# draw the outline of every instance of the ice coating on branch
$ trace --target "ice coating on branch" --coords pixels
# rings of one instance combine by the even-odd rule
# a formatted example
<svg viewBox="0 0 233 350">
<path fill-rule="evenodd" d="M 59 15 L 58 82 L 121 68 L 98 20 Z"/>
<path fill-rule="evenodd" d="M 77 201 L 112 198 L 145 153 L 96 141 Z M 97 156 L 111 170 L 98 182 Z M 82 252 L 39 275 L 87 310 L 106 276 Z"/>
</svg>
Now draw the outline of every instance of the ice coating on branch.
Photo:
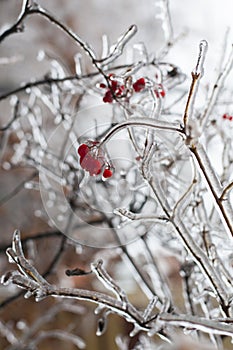
<svg viewBox="0 0 233 350">
<path fill-rule="evenodd" d="M 193 74 L 198 75 L 203 75 L 204 73 L 204 63 L 206 56 L 206 55 L 208 48 L 208 42 L 206 40 L 202 40 L 199 45 L 199 53 L 197 63 L 195 69 L 194 68 Z"/>
<path fill-rule="evenodd" d="M 19 270 L 7 273 L 2 278 L 2 283 L 15 285 L 26 290 L 25 297 L 36 297 L 37 302 L 47 297 L 74 298 L 78 303 L 83 301 L 95 303 L 100 311 L 97 334 L 101 335 L 106 327 L 106 312 L 113 312 L 136 326 L 131 336 L 142 330 L 146 337 L 150 334 L 156 334 L 163 339 L 169 340 L 171 334 L 183 332 L 192 336 L 202 332 L 207 333 L 215 347 L 222 334 L 232 337 L 232 327 L 229 321 L 232 316 L 232 246 L 229 242 L 231 238 L 232 212 L 230 206 L 232 198 L 232 140 L 231 135 L 232 115 L 230 98 L 231 94 L 224 82 L 232 67 L 232 52 L 227 59 L 226 66 L 221 65 L 218 76 L 206 104 L 198 105 L 193 98 L 187 104 L 187 117 L 182 124 L 184 98 L 189 97 L 185 86 L 180 85 L 186 78 L 179 67 L 165 60 L 164 55 L 175 42 L 168 4 L 167 0 L 156 1 L 159 7 L 166 43 L 160 52 L 155 54 L 143 43 L 125 52 L 121 61 L 117 61 L 136 31 L 136 26 L 132 26 L 112 45 L 108 43 L 107 36 L 103 37 L 103 50 L 99 60 L 95 51 L 75 33 L 52 17 L 53 23 L 87 54 L 88 64 L 84 55 L 74 57 L 76 71 L 67 73 L 62 57 L 47 59 L 50 69 L 46 75 L 23 84 L 14 90 L 4 93 L 0 97 L 10 109 L 1 126 L 3 170 L 12 172 L 16 168 L 34 168 L 35 177 L 25 179 L 10 190 L 0 201 L 2 206 L 19 191 L 41 189 L 44 207 L 32 211 L 42 219 L 62 234 L 76 234 L 81 226 L 84 231 L 74 249 L 85 256 L 86 246 L 98 244 L 103 248 L 113 243 L 117 250 L 100 251 L 103 260 L 91 265 L 98 280 L 98 284 L 90 284 L 90 290 L 52 286 L 44 279 L 32 264 L 33 252 L 25 232 L 26 259 L 23 252 L 19 232 L 14 234 L 12 248 L 6 249 L 10 260 Z M 178 274 L 180 266 L 186 313 L 181 315 L 171 292 L 170 277 Z M 192 73 L 193 83 L 190 90 L 194 98 L 201 78 L 208 44 L 203 40 L 200 44 L 196 65 Z M 132 305 L 123 288 L 127 282 L 127 292 L 133 284 L 126 273 L 128 269 L 149 301 L 137 304 L 138 309 Z M 221 145 L 221 173 L 214 172 L 208 153 L 216 139 Z M 123 169 L 120 164 L 114 170 L 110 162 L 115 141 L 116 157 L 122 145 L 122 156 L 131 164 Z M 135 349 L 150 349 L 155 346 L 153 339 L 143 342 L 140 334 Z M 50 332 L 50 336 L 79 343 L 64 332 Z M 84 270 L 78 268 L 70 270 L 75 276 L 86 274 Z M 53 16 L 35 5 L 32 10 L 41 9 L 40 16 Z M 118 141 L 122 134 L 127 138 L 128 146 Z M 129 348 L 129 341 L 119 342 L 123 350 Z M 124 269 L 117 261 L 124 258 L 128 266 Z M 23 4 L 22 15 L 27 17 L 23 8 L 30 3 L 26 0 Z M 190 165 L 192 156 L 196 160 L 195 169 Z M 93 218 L 98 221 L 92 233 Z M 127 225 L 119 224 L 121 217 Z M 102 103 L 100 107 L 95 104 L 96 100 Z M 206 94 L 206 86 L 200 91 Z M 36 180 L 39 171 L 40 183 Z M 85 108 L 84 119 L 82 113 Z"/>
</svg>

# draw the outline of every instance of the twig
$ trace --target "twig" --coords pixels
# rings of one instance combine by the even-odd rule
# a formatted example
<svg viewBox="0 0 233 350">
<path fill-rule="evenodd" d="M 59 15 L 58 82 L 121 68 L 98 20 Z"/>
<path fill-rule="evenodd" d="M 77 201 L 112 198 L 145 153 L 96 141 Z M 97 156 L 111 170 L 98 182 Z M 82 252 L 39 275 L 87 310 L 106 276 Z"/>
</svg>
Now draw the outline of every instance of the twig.
<svg viewBox="0 0 233 350">
<path fill-rule="evenodd" d="M 226 194 L 232 190 L 233 186 L 233 182 L 232 182 L 226 186 L 221 195 L 219 198 L 220 201 L 224 201 L 225 199 Z"/>
<path fill-rule="evenodd" d="M 179 124 L 166 122 L 152 119 L 153 118 L 144 118 L 137 116 L 139 117 L 133 117 L 124 122 L 119 123 L 115 126 L 107 133 L 105 135 L 100 142 L 98 146 L 101 147 L 112 137 L 118 132 L 123 129 L 128 128 L 126 127 L 136 126 L 144 128 L 150 128 L 154 129 L 163 130 L 174 132 L 176 132 L 182 135 L 184 134 L 184 130 L 179 127 Z"/>
<path fill-rule="evenodd" d="M 13 116 L 12 118 L 5 126 L 1 127 L 0 126 L 0 131 L 3 132 L 10 128 L 13 123 L 19 116 L 18 112 L 19 108 L 19 101 L 18 98 L 14 106 Z"/>
<path fill-rule="evenodd" d="M 208 45 L 206 41 L 202 40 L 200 43 L 199 48 L 199 52 L 196 66 L 194 70 L 191 74 L 192 78 L 191 86 L 190 86 L 188 98 L 186 105 L 184 114 L 183 119 L 184 129 L 187 130 L 188 118 L 189 120 L 192 116 L 192 107 L 194 103 L 198 87 L 198 83 L 203 74 L 203 68 L 205 57 L 207 51 Z"/>
<path fill-rule="evenodd" d="M 223 322 L 224 323 L 217 322 L 212 320 L 208 320 L 201 317 L 194 316 L 185 314 L 186 315 L 174 315 L 166 313 L 161 313 L 158 317 L 159 321 L 164 321 L 165 323 L 173 325 L 179 327 L 181 326 L 190 329 L 194 329 L 199 330 L 206 333 L 213 334 L 217 334 L 224 335 L 232 337 L 233 335 L 233 329 L 232 325 L 228 325 Z"/>
<path fill-rule="evenodd" d="M 232 68 L 233 62 L 233 46 L 232 46 L 230 54 L 225 65 L 222 70 L 221 70 L 213 87 L 212 90 L 209 100 L 205 108 L 201 117 L 201 123 L 202 129 L 204 129 L 208 120 L 209 117 L 213 110 L 214 106 L 215 106 L 220 93 L 224 85 L 226 79 L 230 72 Z"/>
<path fill-rule="evenodd" d="M 0 43 L 10 35 L 14 33 L 22 32 L 22 28 L 19 27 L 19 26 L 23 21 L 26 17 L 28 13 L 29 8 L 29 4 L 30 0 L 23 0 L 22 2 L 22 6 L 21 11 L 16 22 L 9 28 L 3 32 L 0 36 Z"/>
<path fill-rule="evenodd" d="M 227 202 L 222 200 L 221 195 L 222 197 L 222 190 L 218 179 L 212 167 L 208 157 L 204 149 L 200 143 L 199 144 L 191 146 L 190 149 L 198 165 L 200 172 L 206 181 L 207 186 L 214 200 L 214 203 L 217 209 L 221 219 L 228 232 L 231 237 L 233 237 L 233 215 L 231 206 Z"/>
<path fill-rule="evenodd" d="M 83 300 L 87 300 L 99 305 L 103 305 L 118 314 L 124 317 L 134 323 L 136 322 L 142 329 L 150 329 L 150 327 L 143 325 L 143 315 L 133 307 L 131 303 L 113 298 L 108 295 L 103 293 L 80 289 L 64 288 L 58 288 L 49 284 L 29 262 L 25 258 L 22 249 L 19 230 L 14 232 L 12 248 L 7 249 L 7 251 L 10 261 L 16 263 L 19 269 L 19 272 L 8 273 L 2 277 L 2 283 L 6 284 L 11 283 L 15 284 L 22 288 L 27 290 L 26 297 L 33 295 L 35 295 L 36 300 L 39 301 L 49 296 L 60 297 L 65 297 Z"/>
</svg>

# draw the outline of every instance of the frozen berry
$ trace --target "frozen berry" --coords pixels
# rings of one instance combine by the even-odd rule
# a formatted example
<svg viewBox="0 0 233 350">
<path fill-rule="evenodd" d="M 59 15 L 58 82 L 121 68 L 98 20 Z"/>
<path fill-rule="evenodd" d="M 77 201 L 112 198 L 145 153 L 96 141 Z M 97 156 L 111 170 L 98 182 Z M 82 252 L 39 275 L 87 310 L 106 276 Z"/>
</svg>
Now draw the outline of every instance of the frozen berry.
<svg viewBox="0 0 233 350">
<path fill-rule="evenodd" d="M 102 163 L 99 160 L 92 158 L 92 162 L 89 163 L 88 167 L 87 171 L 88 170 L 91 176 L 100 174 L 101 172 L 102 167 Z"/>
<path fill-rule="evenodd" d="M 164 89 L 163 89 L 159 92 L 160 94 L 160 96 L 164 98 L 166 94 Z"/>
<path fill-rule="evenodd" d="M 81 156 L 79 157 L 84 157 L 89 151 L 89 147 L 85 144 L 81 144 L 78 149 L 78 154 Z"/>
<path fill-rule="evenodd" d="M 139 92 L 145 88 L 145 79 L 143 78 L 138 79 L 133 85 L 133 88 L 135 92 Z"/>
<path fill-rule="evenodd" d="M 100 83 L 99 86 L 101 88 L 106 88 L 107 87 L 104 83 Z"/>
<path fill-rule="evenodd" d="M 110 90 L 108 90 L 105 94 L 103 98 L 103 102 L 108 103 L 112 103 L 113 102 L 113 98 L 112 94 Z"/>
<path fill-rule="evenodd" d="M 106 168 L 103 173 L 103 177 L 106 178 L 110 178 L 113 174 L 112 170 L 108 168 Z"/>
<path fill-rule="evenodd" d="M 118 82 L 116 80 L 112 80 L 114 81 L 111 81 L 111 87 L 113 91 L 117 91 L 116 90 L 118 87 Z"/>
</svg>

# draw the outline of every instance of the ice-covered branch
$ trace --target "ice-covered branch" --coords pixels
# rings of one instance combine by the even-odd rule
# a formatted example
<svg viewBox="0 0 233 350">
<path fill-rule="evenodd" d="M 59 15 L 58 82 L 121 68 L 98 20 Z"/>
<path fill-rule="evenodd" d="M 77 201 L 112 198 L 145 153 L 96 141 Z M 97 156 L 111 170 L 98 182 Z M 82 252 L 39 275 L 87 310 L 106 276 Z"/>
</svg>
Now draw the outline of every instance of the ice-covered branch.
<svg viewBox="0 0 233 350">
<path fill-rule="evenodd" d="M 229 74 L 232 69 L 233 61 L 233 48 L 232 46 L 230 54 L 224 67 L 222 68 L 212 89 L 211 94 L 204 110 L 201 117 L 201 124 L 203 129 L 204 129 L 207 123 L 208 119 L 214 108 L 218 99 L 220 93 L 224 85 L 225 81 Z"/>
<path fill-rule="evenodd" d="M 16 263 L 19 269 L 19 272 L 15 271 L 9 272 L 2 277 L 2 283 L 6 285 L 12 283 L 26 290 L 25 297 L 35 296 L 36 301 L 39 301 L 49 296 L 57 297 L 72 298 L 82 300 L 86 300 L 99 305 L 103 306 L 127 319 L 129 321 L 138 324 L 139 327 L 143 329 L 149 329 L 143 326 L 143 315 L 137 310 L 129 302 L 113 281 L 112 282 L 106 272 L 99 271 L 100 279 L 109 285 L 110 284 L 117 294 L 121 296 L 120 301 L 106 294 L 94 291 L 80 289 L 64 288 L 60 288 L 49 284 L 29 262 L 25 258 L 22 249 L 19 231 L 15 231 L 12 244 L 12 248 L 8 248 L 7 253 L 9 257 L 9 261 L 12 263 Z M 94 263 L 93 268 L 95 270 L 99 268 Z"/>
<path fill-rule="evenodd" d="M 119 131 L 128 127 L 137 127 L 148 128 L 173 132 L 176 132 L 183 135 L 183 131 L 180 126 L 179 123 L 170 123 L 162 121 L 151 119 L 153 118 L 143 118 L 142 116 L 138 116 L 138 117 L 134 116 L 127 120 L 127 121 L 119 123 L 115 126 L 107 133 L 105 135 L 101 140 L 99 144 L 99 147 L 103 146 L 112 137 Z"/>
<path fill-rule="evenodd" d="M 189 119 L 192 119 L 193 107 L 198 88 L 198 83 L 203 74 L 204 67 L 203 69 L 203 67 L 208 45 L 207 41 L 203 40 L 202 40 L 199 45 L 199 52 L 196 66 L 191 75 L 192 75 L 192 80 L 186 105 L 183 120 L 184 127 L 187 132 L 189 131 L 187 130 Z"/>
<path fill-rule="evenodd" d="M 204 178 L 206 182 L 208 188 L 212 196 L 214 204 L 227 231 L 232 238 L 233 234 L 233 212 L 230 204 L 228 200 L 222 201 L 224 191 L 217 176 L 203 147 L 199 142 L 198 144 L 190 146 L 190 150 L 193 155 L 199 170 L 201 174 Z M 225 193 L 229 190 L 227 189 Z"/>
<path fill-rule="evenodd" d="M 22 32 L 23 30 L 22 23 L 23 21 L 26 17 L 28 13 L 30 6 L 30 0 L 23 0 L 22 2 L 22 6 L 21 11 L 16 22 L 9 28 L 2 33 L 1 32 L 0 39 L 0 43 L 10 35 L 15 33 Z"/>
<path fill-rule="evenodd" d="M 224 322 L 220 322 L 212 320 L 208 320 L 201 317 L 193 316 L 185 314 L 186 315 L 175 315 L 164 313 L 162 313 L 158 315 L 159 321 L 164 321 L 166 325 L 170 324 L 174 326 L 181 327 L 179 326 L 184 327 L 187 329 L 192 329 L 199 330 L 205 333 L 213 334 L 217 334 L 224 335 L 232 337 L 233 335 L 233 327 L 232 325 L 228 325 Z"/>
</svg>

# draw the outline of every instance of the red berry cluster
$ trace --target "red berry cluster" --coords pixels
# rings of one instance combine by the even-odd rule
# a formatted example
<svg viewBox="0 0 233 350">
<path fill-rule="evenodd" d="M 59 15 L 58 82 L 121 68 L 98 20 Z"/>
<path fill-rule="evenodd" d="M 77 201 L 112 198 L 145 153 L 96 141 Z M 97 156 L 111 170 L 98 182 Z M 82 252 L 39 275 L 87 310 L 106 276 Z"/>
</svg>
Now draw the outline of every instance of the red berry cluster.
<svg viewBox="0 0 233 350">
<path fill-rule="evenodd" d="M 88 172 L 89 172 L 90 176 L 94 176 L 99 175 L 103 171 L 102 177 L 106 178 L 110 178 L 113 174 L 113 172 L 108 162 L 107 162 L 101 149 L 98 148 L 98 142 L 92 141 L 88 141 L 88 144 L 81 144 L 77 150 L 80 157 L 80 164 L 82 168 Z"/>
<path fill-rule="evenodd" d="M 223 114 L 222 118 L 227 120 L 232 121 L 233 120 L 233 116 L 230 115 L 226 113 L 224 114 Z"/>
<path fill-rule="evenodd" d="M 112 103 L 114 98 L 113 94 L 114 95 L 117 97 L 121 97 L 125 95 L 126 94 L 126 90 L 125 85 L 124 85 L 116 79 L 114 74 L 110 74 L 109 76 L 109 80 L 111 88 L 108 88 L 105 83 L 100 83 L 99 86 L 101 88 L 107 89 L 107 90 L 103 98 L 103 102 L 108 103 Z M 139 78 L 133 85 L 133 89 L 135 92 L 139 92 L 145 89 L 145 84 L 146 86 L 145 79 L 143 78 Z"/>
<path fill-rule="evenodd" d="M 112 103 L 114 99 L 114 96 L 119 97 L 121 97 L 126 96 L 127 92 L 127 88 L 122 83 L 117 80 L 114 74 L 109 74 L 109 78 L 110 88 L 103 83 L 100 83 L 99 86 L 100 88 L 107 89 L 103 98 L 103 102 L 108 103 Z M 146 82 L 145 78 L 142 77 L 138 79 L 132 84 L 133 91 L 137 93 L 143 91 L 146 87 Z M 163 84 L 157 84 L 156 89 L 155 87 L 154 92 L 157 98 L 164 98 L 166 93 L 162 85 Z"/>
<path fill-rule="evenodd" d="M 108 103 L 112 103 L 113 101 L 113 95 L 117 96 L 118 97 L 122 97 L 123 93 L 124 95 L 125 86 L 115 79 L 115 75 L 114 74 L 110 74 L 109 77 L 109 81 L 111 88 L 109 88 L 103 83 L 99 84 L 99 87 L 102 88 L 107 89 L 107 90 L 103 98 L 103 102 Z"/>
</svg>

